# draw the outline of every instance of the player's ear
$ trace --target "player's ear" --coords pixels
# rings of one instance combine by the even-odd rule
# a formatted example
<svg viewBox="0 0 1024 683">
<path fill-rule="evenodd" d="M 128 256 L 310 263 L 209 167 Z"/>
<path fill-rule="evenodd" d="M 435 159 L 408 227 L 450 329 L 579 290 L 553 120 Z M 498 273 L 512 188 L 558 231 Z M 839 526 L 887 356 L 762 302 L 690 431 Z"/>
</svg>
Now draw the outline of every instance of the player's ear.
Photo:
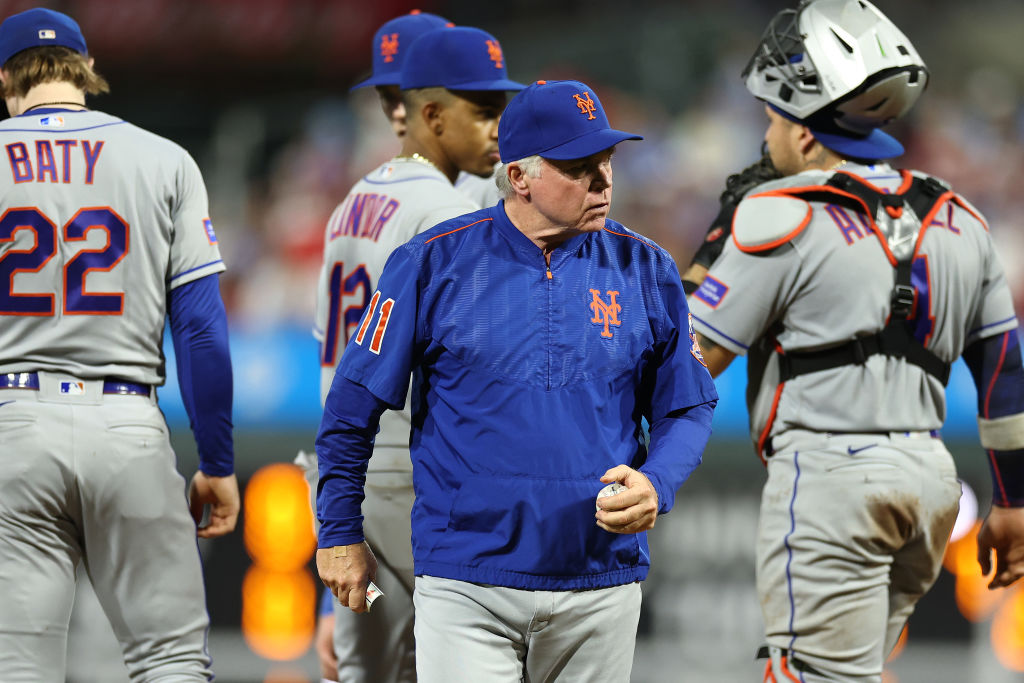
<svg viewBox="0 0 1024 683">
<path fill-rule="evenodd" d="M 428 101 L 422 107 L 420 113 L 423 120 L 429 130 L 439 137 L 442 134 L 445 126 L 444 115 L 445 108 L 443 104 L 437 101 Z"/>
<path fill-rule="evenodd" d="M 518 162 L 511 162 L 504 169 L 507 174 L 509 182 L 516 194 L 523 197 L 528 197 L 530 193 L 529 184 L 529 178 L 521 167 Z"/>
<path fill-rule="evenodd" d="M 815 144 L 820 144 L 807 126 L 797 125 L 793 131 L 797 138 L 796 143 L 801 154 L 805 159 L 812 155 Z"/>
</svg>

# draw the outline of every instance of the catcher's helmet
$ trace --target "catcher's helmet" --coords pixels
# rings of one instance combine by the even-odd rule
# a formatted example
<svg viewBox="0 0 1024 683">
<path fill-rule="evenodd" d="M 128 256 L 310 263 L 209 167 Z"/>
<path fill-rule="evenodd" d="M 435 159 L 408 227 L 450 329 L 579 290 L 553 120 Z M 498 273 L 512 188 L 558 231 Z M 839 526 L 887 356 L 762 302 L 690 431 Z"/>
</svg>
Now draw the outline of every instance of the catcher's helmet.
<svg viewBox="0 0 1024 683">
<path fill-rule="evenodd" d="M 805 124 L 812 130 L 858 138 L 882 133 L 874 130 L 906 114 L 926 87 L 929 75 L 925 64 L 909 40 L 895 25 L 867 0 L 803 0 L 796 9 L 783 10 L 772 19 L 743 74 L 748 90 L 787 117 Z"/>
</svg>

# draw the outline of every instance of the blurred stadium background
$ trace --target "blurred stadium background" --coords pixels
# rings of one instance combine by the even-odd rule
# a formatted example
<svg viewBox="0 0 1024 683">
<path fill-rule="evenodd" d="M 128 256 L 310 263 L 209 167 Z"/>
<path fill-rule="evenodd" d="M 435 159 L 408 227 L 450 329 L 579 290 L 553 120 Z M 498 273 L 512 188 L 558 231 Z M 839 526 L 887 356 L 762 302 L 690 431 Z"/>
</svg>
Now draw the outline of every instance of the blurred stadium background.
<svg viewBox="0 0 1024 683">
<path fill-rule="evenodd" d="M 502 40 L 511 77 L 521 81 L 573 77 L 596 87 L 616 126 L 645 134 L 643 143 L 623 145 L 617 157 L 613 217 L 664 245 L 685 265 L 715 213 L 724 177 L 756 158 L 765 125 L 762 109 L 745 91 L 739 75 L 770 15 L 790 3 L 774 0 L 510 0 L 500 3 L 458 0 L 83 0 L 34 2 L 0 1 L 3 16 L 40 4 L 64 11 L 79 20 L 99 69 L 114 91 L 89 103 L 179 142 L 197 159 L 209 186 L 212 217 L 229 271 L 221 280 L 230 315 L 236 387 L 235 412 L 238 475 L 246 488 L 240 530 L 227 539 L 202 543 L 211 618 L 210 647 L 219 681 L 297 683 L 319 679 L 311 646 L 318 585 L 311 560 L 314 544 L 301 476 L 288 464 L 299 449 L 311 449 L 319 419 L 317 346 L 310 333 L 323 230 L 328 215 L 358 177 L 398 150 L 371 89 L 349 94 L 347 88 L 368 71 L 371 34 L 383 21 L 416 8 L 488 30 Z M 633 681 L 756 681 L 753 657 L 762 629 L 753 586 L 753 544 L 759 488 L 764 476 L 747 438 L 741 363 L 722 376 L 714 439 L 703 464 L 653 533 L 654 566 L 647 584 Z M 900 163 L 946 177 L 988 216 L 1019 306 L 1024 306 L 1024 63 L 1020 56 L 1024 4 L 1018 0 L 879 0 L 877 4 L 905 30 L 932 70 L 932 83 L 908 122 L 892 128 L 909 150 Z M 1024 587 L 992 594 L 985 590 L 974 560 L 974 516 L 970 514 L 935 589 L 923 600 L 886 675 L 887 683 L 1024 680 Z M 974 421 L 975 391 L 961 366 L 949 386 L 950 413 L 945 435 L 984 515 L 991 492 Z M 103 617 L 85 595 L 75 617 L 68 679 L 79 683 L 119 681 L 116 646 L 103 635 Z M 172 373 L 161 395 L 183 474 L 190 476 L 198 462 Z"/>
</svg>

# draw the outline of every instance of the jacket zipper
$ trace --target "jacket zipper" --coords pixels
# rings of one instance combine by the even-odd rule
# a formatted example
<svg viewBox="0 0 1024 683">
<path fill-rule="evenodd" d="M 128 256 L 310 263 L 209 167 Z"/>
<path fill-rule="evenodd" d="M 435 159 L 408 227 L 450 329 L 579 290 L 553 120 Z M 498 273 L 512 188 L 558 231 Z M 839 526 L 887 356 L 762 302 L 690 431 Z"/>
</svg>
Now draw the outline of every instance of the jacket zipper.
<svg viewBox="0 0 1024 683">
<path fill-rule="evenodd" d="M 552 285 L 553 275 L 551 271 L 550 264 L 546 263 L 547 295 L 547 321 L 546 360 L 547 364 L 546 375 L 546 386 L 549 392 L 552 387 L 551 378 L 552 356 L 551 312 L 552 304 Z"/>
</svg>

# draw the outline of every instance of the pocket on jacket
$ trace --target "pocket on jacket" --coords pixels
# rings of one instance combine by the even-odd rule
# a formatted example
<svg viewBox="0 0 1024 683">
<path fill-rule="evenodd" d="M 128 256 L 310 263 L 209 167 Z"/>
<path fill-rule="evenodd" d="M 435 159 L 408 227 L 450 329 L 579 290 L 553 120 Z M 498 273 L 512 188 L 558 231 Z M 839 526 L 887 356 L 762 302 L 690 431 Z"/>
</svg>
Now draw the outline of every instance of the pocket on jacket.
<svg viewBox="0 0 1024 683">
<path fill-rule="evenodd" d="M 607 532 L 596 525 L 594 499 L 603 485 L 597 478 L 585 480 L 482 476 L 468 477 L 460 487 L 452 506 L 446 538 L 448 547 L 444 555 L 456 555 L 458 564 L 485 565 L 512 571 L 551 576 L 582 576 L 635 566 L 639 563 L 639 543 L 636 535 L 624 535 Z"/>
</svg>

